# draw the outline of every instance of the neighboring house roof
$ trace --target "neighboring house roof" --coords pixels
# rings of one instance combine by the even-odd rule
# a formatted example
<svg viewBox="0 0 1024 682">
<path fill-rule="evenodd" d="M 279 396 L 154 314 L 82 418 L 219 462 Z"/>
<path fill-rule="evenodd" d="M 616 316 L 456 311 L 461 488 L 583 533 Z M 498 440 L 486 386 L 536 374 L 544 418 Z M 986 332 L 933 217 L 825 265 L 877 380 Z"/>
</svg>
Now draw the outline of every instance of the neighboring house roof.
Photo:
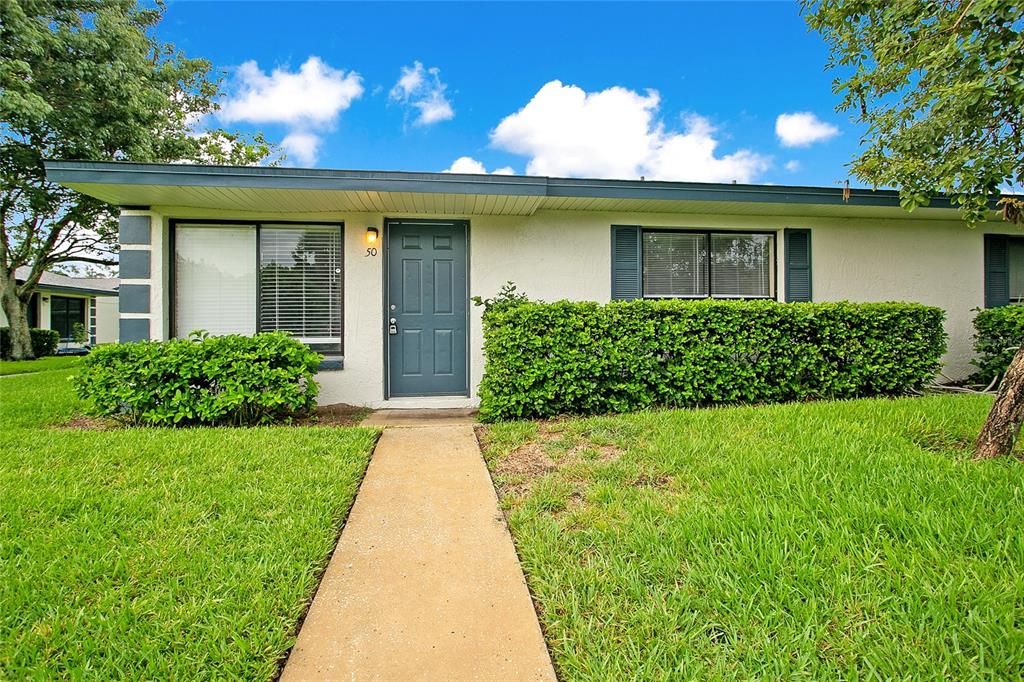
<svg viewBox="0 0 1024 682">
<path fill-rule="evenodd" d="M 288 212 L 439 213 L 473 215 L 530 215 L 539 210 L 720 213 L 762 215 L 819 215 L 843 217 L 884 217 L 926 219 L 957 219 L 958 212 L 947 197 L 935 197 L 929 206 L 909 214 L 900 208 L 898 191 L 850 189 L 845 197 L 843 187 L 822 187 L 564 178 L 523 176 L 347 170 L 70 161 L 46 160 L 48 179 L 125 208 L 182 207 Z"/>
<path fill-rule="evenodd" d="M 118 296 L 119 278 L 96 278 L 72 277 L 48 271 L 43 273 L 37 286 L 42 289 L 59 292 L 101 296 Z M 15 277 L 17 281 L 24 281 L 30 273 L 31 267 L 23 266 L 15 269 Z"/>
</svg>

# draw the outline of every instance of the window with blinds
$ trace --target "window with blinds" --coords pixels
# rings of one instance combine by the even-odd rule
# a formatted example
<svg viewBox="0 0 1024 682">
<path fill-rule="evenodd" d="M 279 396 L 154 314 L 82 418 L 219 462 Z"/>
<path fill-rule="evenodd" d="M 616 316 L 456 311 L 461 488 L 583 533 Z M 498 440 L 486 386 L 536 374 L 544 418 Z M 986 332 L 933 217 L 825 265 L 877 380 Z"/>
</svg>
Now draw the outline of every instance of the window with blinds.
<svg viewBox="0 0 1024 682">
<path fill-rule="evenodd" d="M 761 234 L 712 234 L 710 251 L 711 267 L 711 288 L 712 296 L 726 298 L 766 298 L 772 296 L 771 277 L 773 270 L 773 261 L 771 253 L 771 236 Z"/>
<path fill-rule="evenodd" d="M 774 298 L 774 235 L 770 234 L 645 230 L 643 234 L 643 293 L 646 298 Z"/>
<path fill-rule="evenodd" d="M 342 331 L 342 248 L 340 227 L 313 225 L 261 225 L 259 233 L 259 328 L 264 331 L 281 330 L 289 332 L 317 351 L 341 351 Z"/>
<path fill-rule="evenodd" d="M 252 335 L 256 330 L 257 285 L 256 262 L 256 225 L 180 225 L 176 226 L 174 239 L 175 247 L 174 283 L 175 287 L 174 327 L 176 337 L 186 337 L 193 331 L 204 330 L 213 335 L 239 334 Z"/>
<path fill-rule="evenodd" d="M 643 237 L 643 291 L 645 297 L 670 298 L 700 298 L 708 296 L 707 258 L 707 235 L 681 232 L 644 232 Z"/>
<path fill-rule="evenodd" d="M 1008 280 L 1010 302 L 1016 304 L 1024 303 L 1024 240 L 1011 238 L 1007 240 Z"/>
</svg>

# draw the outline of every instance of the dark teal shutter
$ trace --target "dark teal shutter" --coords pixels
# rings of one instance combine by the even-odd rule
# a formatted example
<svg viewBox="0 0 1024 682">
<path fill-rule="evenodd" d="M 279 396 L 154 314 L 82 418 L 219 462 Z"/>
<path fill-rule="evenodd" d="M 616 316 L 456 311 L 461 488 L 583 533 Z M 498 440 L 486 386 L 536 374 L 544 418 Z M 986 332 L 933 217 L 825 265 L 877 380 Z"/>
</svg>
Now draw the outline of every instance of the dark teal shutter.
<svg viewBox="0 0 1024 682">
<path fill-rule="evenodd" d="M 612 300 L 632 300 L 642 297 L 641 256 L 641 231 L 639 226 L 612 226 L 611 233 L 612 270 L 611 275 L 612 280 L 611 295 Z"/>
<path fill-rule="evenodd" d="M 809 229 L 796 229 L 786 228 L 784 232 L 785 264 L 785 302 L 808 302 L 812 300 L 811 253 L 811 235 Z"/>
<path fill-rule="evenodd" d="M 985 235 L 984 250 L 984 279 L 985 307 L 990 308 L 1004 306 L 1009 304 L 1009 261 L 1008 238 L 1003 235 Z"/>
</svg>

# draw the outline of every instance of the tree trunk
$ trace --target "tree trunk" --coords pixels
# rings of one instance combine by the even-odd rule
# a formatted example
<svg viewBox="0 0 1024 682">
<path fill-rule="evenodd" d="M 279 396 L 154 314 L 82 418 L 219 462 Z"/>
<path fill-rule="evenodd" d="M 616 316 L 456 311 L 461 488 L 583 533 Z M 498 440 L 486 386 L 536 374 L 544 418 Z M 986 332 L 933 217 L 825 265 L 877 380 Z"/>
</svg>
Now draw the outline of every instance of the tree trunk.
<svg viewBox="0 0 1024 682">
<path fill-rule="evenodd" d="M 8 321 L 10 348 L 10 359 L 17 360 L 30 359 L 34 357 L 29 329 L 27 313 L 27 302 L 18 297 L 16 281 L 12 273 L 10 277 L 4 277 L 0 272 L 0 303 Z"/>
<path fill-rule="evenodd" d="M 1012 452 L 1024 418 L 1024 347 L 1017 350 L 1000 385 L 998 394 L 985 423 L 975 443 L 975 459 L 990 459 L 1008 455 Z"/>
</svg>

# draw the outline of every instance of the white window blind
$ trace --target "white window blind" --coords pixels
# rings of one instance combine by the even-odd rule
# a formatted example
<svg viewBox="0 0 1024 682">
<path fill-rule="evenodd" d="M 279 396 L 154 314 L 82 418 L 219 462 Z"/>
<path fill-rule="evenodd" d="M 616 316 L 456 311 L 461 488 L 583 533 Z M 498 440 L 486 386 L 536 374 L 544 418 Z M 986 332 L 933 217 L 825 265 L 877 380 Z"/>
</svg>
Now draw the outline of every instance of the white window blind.
<svg viewBox="0 0 1024 682">
<path fill-rule="evenodd" d="M 642 253 L 643 259 L 643 292 L 645 297 L 684 297 L 695 298 L 707 296 L 707 235 L 682 232 L 644 232 Z"/>
<path fill-rule="evenodd" d="M 320 350 L 340 350 L 342 334 L 342 262 L 341 229 L 336 226 L 286 226 L 262 225 L 260 231 L 260 292 L 259 321 L 261 330 L 281 330 L 290 332 L 300 340 Z"/>
<path fill-rule="evenodd" d="M 643 234 L 642 246 L 643 268 L 643 293 L 645 297 L 658 298 L 771 298 L 774 294 L 774 236 L 767 234 L 645 230 Z"/>
<path fill-rule="evenodd" d="M 714 297 L 734 298 L 770 297 L 772 292 L 773 259 L 771 252 L 771 239 L 770 235 L 746 234 L 711 234 L 711 290 Z"/>
<path fill-rule="evenodd" d="M 205 330 L 213 335 L 236 334 L 253 334 L 256 330 L 256 226 L 196 225 L 178 225 L 175 230 L 175 336 L 184 337 L 194 330 Z"/>
</svg>

